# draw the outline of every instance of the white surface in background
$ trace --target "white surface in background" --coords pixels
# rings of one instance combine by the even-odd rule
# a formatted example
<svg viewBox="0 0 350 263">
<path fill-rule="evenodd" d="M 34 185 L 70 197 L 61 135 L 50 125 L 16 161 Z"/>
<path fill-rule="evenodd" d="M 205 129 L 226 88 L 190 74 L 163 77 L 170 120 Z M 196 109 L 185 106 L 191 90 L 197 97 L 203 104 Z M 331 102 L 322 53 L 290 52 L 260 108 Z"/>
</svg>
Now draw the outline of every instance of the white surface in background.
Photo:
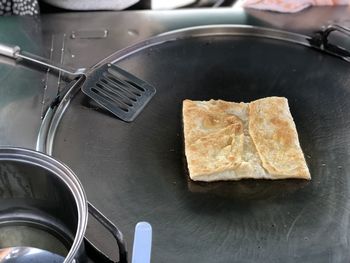
<svg viewBox="0 0 350 263">
<path fill-rule="evenodd" d="M 172 9 L 184 6 L 191 4 L 195 2 L 195 0 L 151 0 L 151 8 L 157 10 Z"/>
<path fill-rule="evenodd" d="M 126 8 L 140 1 L 138 0 L 97 0 L 99 1 L 93 0 L 42 0 L 45 2 L 57 7 L 70 10 L 121 10 Z M 164 0 L 163 0 L 165 2 L 169 2 Z"/>
<path fill-rule="evenodd" d="M 243 6 L 243 4 L 245 0 L 237 0 L 233 5 L 234 8 L 242 8 Z"/>
</svg>

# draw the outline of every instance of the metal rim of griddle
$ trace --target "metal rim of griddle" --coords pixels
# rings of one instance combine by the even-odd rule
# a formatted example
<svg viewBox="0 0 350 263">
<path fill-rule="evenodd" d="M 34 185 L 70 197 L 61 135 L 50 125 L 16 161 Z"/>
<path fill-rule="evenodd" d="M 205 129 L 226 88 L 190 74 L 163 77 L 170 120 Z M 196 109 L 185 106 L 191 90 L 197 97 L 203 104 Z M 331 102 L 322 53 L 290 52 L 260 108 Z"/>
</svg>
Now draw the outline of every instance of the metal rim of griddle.
<svg viewBox="0 0 350 263">
<path fill-rule="evenodd" d="M 338 25 L 331 25 L 315 33 L 313 37 L 285 31 L 261 27 L 244 25 L 224 25 L 209 25 L 184 28 L 163 33 L 125 48 L 112 54 L 95 65 L 87 73 L 87 75 L 98 67 L 107 63 L 116 63 L 126 57 L 150 47 L 160 45 L 166 42 L 189 38 L 217 36 L 241 36 L 263 38 L 278 40 L 301 45 L 312 48 L 338 57 L 350 63 L 350 53 L 345 49 L 329 43 L 328 36 L 334 31 L 338 31 L 350 37 L 350 30 Z M 51 107 L 47 111 L 43 120 L 37 137 L 36 150 L 52 156 L 55 136 L 58 126 L 63 116 L 71 101 L 80 89 L 81 84 L 85 81 L 85 77 L 83 76 L 72 84 L 57 106 Z"/>
</svg>

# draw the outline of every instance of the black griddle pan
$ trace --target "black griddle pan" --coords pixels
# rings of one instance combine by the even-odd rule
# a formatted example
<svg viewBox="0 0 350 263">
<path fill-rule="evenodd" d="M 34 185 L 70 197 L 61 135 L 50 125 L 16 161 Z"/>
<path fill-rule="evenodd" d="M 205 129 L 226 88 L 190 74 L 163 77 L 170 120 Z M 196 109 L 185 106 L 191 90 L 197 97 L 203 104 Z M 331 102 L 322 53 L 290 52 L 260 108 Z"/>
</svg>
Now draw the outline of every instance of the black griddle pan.
<svg viewBox="0 0 350 263">
<path fill-rule="evenodd" d="M 82 93 L 77 93 L 65 111 L 56 112 L 61 118 L 56 130 L 51 135 L 52 144 L 48 147 L 52 154 L 67 163 L 80 178 L 90 200 L 104 212 L 113 222 L 117 222 L 128 240 L 132 241 L 133 227 L 136 222 L 145 220 L 151 223 L 154 231 L 152 253 L 152 262 L 349 262 L 350 258 L 350 89 L 350 66 L 345 48 L 340 55 L 337 48 L 327 49 L 330 43 L 324 41 L 324 31 L 316 34 L 314 38 L 268 29 L 238 26 L 211 26 L 181 30 L 157 37 L 117 53 L 110 57 L 110 61 L 140 77 L 158 88 L 157 95 L 145 109 L 141 117 L 130 124 L 115 121 L 111 116 L 98 109 Z M 269 181 L 261 180 L 245 180 L 237 182 L 199 183 L 190 181 L 187 177 L 183 151 L 181 108 L 183 99 L 202 100 L 219 99 L 238 102 L 247 102 L 269 96 L 283 96 L 288 98 L 290 107 L 299 135 L 300 142 L 312 177 L 312 181 L 294 180 Z M 97 229 L 89 229 L 94 234 L 103 244 L 104 237 Z"/>
</svg>

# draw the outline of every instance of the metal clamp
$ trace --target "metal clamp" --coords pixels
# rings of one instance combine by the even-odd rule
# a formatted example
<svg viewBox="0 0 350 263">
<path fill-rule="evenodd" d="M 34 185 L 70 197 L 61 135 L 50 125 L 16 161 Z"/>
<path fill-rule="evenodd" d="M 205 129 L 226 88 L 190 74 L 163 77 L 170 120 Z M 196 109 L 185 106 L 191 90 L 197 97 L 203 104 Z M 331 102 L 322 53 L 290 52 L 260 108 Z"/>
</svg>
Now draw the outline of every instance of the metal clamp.
<svg viewBox="0 0 350 263">
<path fill-rule="evenodd" d="M 126 244 L 124 240 L 123 235 L 119 229 L 108 219 L 98 210 L 90 203 L 88 203 L 88 207 L 89 213 L 111 233 L 116 240 L 118 246 L 119 254 L 119 263 L 127 263 L 127 253 Z M 92 258 L 93 260 L 96 259 L 96 262 L 102 263 L 103 262 L 110 263 L 114 262 L 100 250 L 91 242 L 85 237 L 85 243 L 86 249 L 88 256 Z"/>
<path fill-rule="evenodd" d="M 316 33 L 310 40 L 311 45 L 333 55 L 340 57 L 345 60 L 349 62 L 350 62 L 350 51 L 343 47 L 330 43 L 329 38 L 330 34 L 334 32 L 339 32 L 343 34 L 348 37 L 350 37 L 350 29 L 346 27 L 340 25 L 334 24 L 336 25 L 330 25 L 326 27 L 322 30 L 317 32 Z"/>
</svg>

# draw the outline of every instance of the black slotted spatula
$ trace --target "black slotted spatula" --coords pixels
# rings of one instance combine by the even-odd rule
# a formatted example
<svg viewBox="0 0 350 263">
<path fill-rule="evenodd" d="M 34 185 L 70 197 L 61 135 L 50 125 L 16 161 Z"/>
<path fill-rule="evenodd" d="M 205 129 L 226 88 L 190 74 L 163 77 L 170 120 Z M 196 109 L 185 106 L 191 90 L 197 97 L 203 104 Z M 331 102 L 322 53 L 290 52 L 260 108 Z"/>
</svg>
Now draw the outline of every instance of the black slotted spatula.
<svg viewBox="0 0 350 263">
<path fill-rule="evenodd" d="M 82 87 L 82 91 L 88 96 L 107 109 L 108 109 L 123 120 L 129 122 L 133 121 L 151 99 L 156 92 L 155 88 L 147 83 L 124 70 L 112 64 L 106 64 L 93 71 Z"/>
<path fill-rule="evenodd" d="M 30 53 L 21 51 L 20 47 L 16 46 L 9 46 L 0 44 L 0 54 L 12 58 L 25 60 L 60 71 L 73 76 L 85 76 L 85 80 L 82 85 L 81 89 L 86 95 L 95 101 L 100 105 L 121 119 L 127 122 L 132 122 L 138 115 L 156 93 L 156 89 L 151 85 L 122 69 L 113 64 L 105 64 L 94 69 L 88 72 L 84 69 L 80 69 L 74 70 Z"/>
</svg>

